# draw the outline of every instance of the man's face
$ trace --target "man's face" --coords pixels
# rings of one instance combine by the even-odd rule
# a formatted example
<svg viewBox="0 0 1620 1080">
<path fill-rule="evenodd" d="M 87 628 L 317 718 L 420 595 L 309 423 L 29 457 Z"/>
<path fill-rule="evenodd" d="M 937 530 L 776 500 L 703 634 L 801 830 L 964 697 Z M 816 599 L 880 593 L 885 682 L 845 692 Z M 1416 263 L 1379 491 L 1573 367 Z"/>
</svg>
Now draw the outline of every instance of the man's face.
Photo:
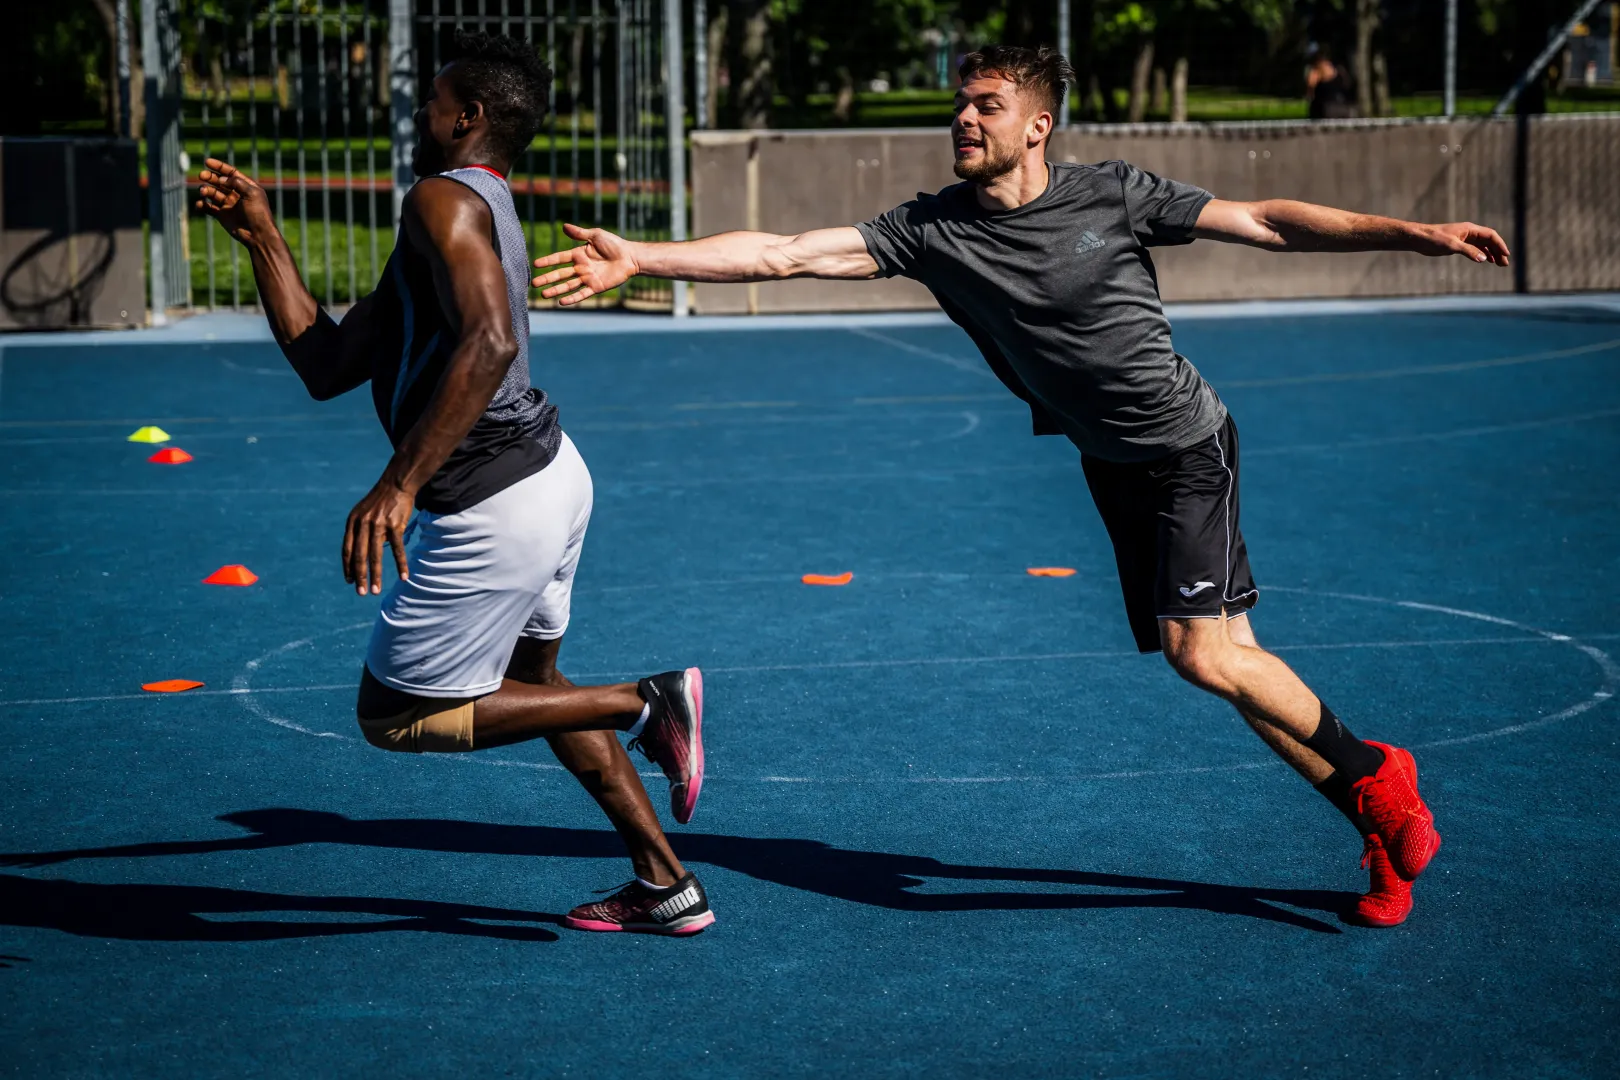
<svg viewBox="0 0 1620 1080">
<path fill-rule="evenodd" d="M 420 178 L 445 171 L 448 161 L 448 150 L 457 137 L 457 122 L 464 116 L 465 106 L 456 97 L 446 77 L 449 64 L 433 80 L 427 97 L 414 116 L 417 140 L 412 152 L 412 172 Z"/>
<path fill-rule="evenodd" d="M 954 172 L 962 179 L 982 184 L 988 183 L 1010 172 L 1019 165 L 1028 147 L 1032 121 L 1031 108 L 1014 84 L 993 74 L 971 76 L 956 93 L 955 114 L 951 128 L 955 161 Z"/>
</svg>

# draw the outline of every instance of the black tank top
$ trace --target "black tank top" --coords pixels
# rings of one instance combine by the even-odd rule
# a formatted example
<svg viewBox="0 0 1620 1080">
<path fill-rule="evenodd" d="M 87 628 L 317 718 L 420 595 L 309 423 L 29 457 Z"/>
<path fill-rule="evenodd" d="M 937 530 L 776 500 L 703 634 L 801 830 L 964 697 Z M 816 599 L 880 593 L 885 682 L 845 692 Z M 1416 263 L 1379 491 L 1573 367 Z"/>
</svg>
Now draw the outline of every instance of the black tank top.
<svg viewBox="0 0 1620 1080">
<path fill-rule="evenodd" d="M 528 258 L 521 224 L 506 180 L 492 170 L 472 167 L 437 174 L 472 189 L 489 204 L 495 229 L 490 239 L 505 272 L 513 332 L 519 346 L 518 354 L 482 416 L 415 498 L 418 509 L 447 515 L 465 509 L 547 467 L 557 454 L 562 438 L 556 410 L 543 391 L 530 385 L 527 299 L 529 284 Z M 456 335 L 440 305 L 427 258 L 411 247 L 402 227 L 376 292 L 377 320 L 383 332 L 372 366 L 372 393 L 377 414 L 392 443 L 397 447 L 421 416 L 436 391 L 457 344 Z"/>
</svg>

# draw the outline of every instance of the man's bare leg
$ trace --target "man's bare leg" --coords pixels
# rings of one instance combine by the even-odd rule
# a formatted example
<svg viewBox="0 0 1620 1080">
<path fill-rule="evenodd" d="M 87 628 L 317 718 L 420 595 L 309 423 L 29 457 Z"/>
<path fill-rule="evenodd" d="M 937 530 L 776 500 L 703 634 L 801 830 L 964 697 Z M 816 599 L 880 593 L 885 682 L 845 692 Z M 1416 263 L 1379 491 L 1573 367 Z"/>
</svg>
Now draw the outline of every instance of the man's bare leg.
<svg viewBox="0 0 1620 1080">
<path fill-rule="evenodd" d="M 1166 657 L 1183 678 L 1229 701 L 1267 745 L 1338 809 L 1363 836 L 1374 830 L 1357 795 L 1357 783 L 1379 771 L 1386 759 L 1383 751 L 1354 737 L 1283 661 L 1259 647 L 1246 614 L 1232 619 L 1165 619 L 1159 623 Z"/>
<path fill-rule="evenodd" d="M 1322 784 L 1334 771 L 1327 762 L 1284 729 L 1274 725 L 1239 707 L 1239 713 L 1255 733 L 1283 760 L 1313 786 Z M 1225 620 L 1225 626 L 1229 637 L 1238 647 L 1259 648 L 1249 617 L 1245 614 Z"/>
<path fill-rule="evenodd" d="M 537 729 L 548 741 L 555 755 L 601 807 L 626 845 L 637 877 L 653 885 L 668 886 L 683 877 L 686 871 L 672 851 L 638 773 L 613 730 L 574 731 L 548 734 Z M 489 709 L 493 738 L 505 737 L 507 742 L 536 737 L 520 733 L 529 730 L 534 716 L 569 712 L 580 704 L 568 692 L 604 691 L 599 697 L 585 697 L 602 708 L 620 708 L 617 730 L 630 725 L 639 715 L 642 705 L 635 683 L 609 687 L 576 687 L 555 668 L 561 639 L 550 641 L 522 638 L 517 644 L 501 691 L 489 697 L 498 697 L 512 687 L 512 692 Z M 479 700 L 474 716 L 476 746 L 499 745 L 485 741 L 485 721 L 480 712 L 488 698 Z M 627 687 L 630 698 L 621 696 Z"/>
<path fill-rule="evenodd" d="M 1167 661 L 1185 680 L 1232 703 L 1246 719 L 1258 720 L 1304 744 L 1316 733 L 1321 717 L 1321 701 L 1283 661 L 1255 645 L 1236 640 L 1224 618 L 1160 619 L 1161 640 Z M 1252 632 L 1244 636 L 1253 642 Z"/>
</svg>

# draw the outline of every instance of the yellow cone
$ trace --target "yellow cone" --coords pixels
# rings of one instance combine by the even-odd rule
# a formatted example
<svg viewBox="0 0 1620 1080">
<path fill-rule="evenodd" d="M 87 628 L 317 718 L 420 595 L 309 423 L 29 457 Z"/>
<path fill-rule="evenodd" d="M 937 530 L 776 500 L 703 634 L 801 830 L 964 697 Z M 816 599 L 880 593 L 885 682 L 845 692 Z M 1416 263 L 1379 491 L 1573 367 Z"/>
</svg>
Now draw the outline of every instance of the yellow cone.
<svg viewBox="0 0 1620 1080">
<path fill-rule="evenodd" d="M 128 437 L 128 441 L 140 443 L 157 443 L 166 442 L 171 438 L 169 434 L 159 427 L 153 426 L 143 426 Z"/>
</svg>

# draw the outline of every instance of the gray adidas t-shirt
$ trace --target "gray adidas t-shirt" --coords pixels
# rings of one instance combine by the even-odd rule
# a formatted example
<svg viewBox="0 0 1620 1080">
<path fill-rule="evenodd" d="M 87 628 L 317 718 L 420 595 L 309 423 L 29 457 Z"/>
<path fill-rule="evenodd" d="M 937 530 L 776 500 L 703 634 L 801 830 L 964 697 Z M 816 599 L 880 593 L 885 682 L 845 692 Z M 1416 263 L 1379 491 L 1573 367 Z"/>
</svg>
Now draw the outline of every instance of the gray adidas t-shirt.
<svg viewBox="0 0 1620 1080">
<path fill-rule="evenodd" d="M 1173 349 L 1148 247 L 1191 242 L 1191 229 L 1211 195 L 1200 188 L 1160 178 L 1123 162 L 1113 161 L 1092 165 L 1050 163 L 1048 189 L 1033 201 L 1012 211 L 988 211 L 979 206 L 970 182 L 918 197 L 858 227 L 883 276 L 907 276 L 927 285 L 948 315 L 971 335 L 998 376 L 1032 407 L 1037 434 L 1063 432 L 1085 453 L 1117 462 L 1148 461 L 1184 448 L 1211 434 L 1225 421 L 1225 407 L 1194 367 Z"/>
</svg>

